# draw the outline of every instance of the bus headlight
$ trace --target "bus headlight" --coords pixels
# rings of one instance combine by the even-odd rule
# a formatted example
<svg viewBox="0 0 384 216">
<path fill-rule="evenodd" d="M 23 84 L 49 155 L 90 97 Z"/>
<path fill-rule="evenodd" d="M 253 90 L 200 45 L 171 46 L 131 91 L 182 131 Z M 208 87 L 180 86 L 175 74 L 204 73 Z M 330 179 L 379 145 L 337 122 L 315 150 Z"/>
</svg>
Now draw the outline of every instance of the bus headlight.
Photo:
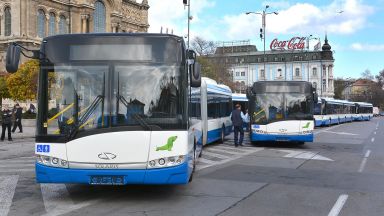
<svg viewBox="0 0 384 216">
<path fill-rule="evenodd" d="M 185 160 L 185 159 L 184 155 L 180 155 L 178 156 L 166 157 L 153 160 L 152 160 L 148 162 L 148 168 L 160 168 L 176 166 L 182 164 Z"/>
<path fill-rule="evenodd" d="M 36 158 L 36 162 L 40 164 L 42 164 L 48 166 L 63 168 L 68 168 L 68 162 L 65 160 L 59 158 L 47 156 L 41 155 L 37 155 Z"/>
</svg>

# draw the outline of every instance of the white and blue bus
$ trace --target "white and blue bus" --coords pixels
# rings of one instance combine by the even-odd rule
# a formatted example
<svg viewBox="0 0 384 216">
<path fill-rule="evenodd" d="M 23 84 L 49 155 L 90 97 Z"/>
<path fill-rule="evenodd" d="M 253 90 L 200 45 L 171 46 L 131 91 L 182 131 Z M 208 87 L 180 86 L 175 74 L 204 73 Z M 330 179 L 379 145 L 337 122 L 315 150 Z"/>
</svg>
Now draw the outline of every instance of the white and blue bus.
<svg viewBox="0 0 384 216">
<path fill-rule="evenodd" d="M 194 121 L 189 114 L 191 107 L 191 88 L 201 86 L 200 68 L 195 62 L 196 53 L 186 50 L 183 38 L 178 36 L 163 34 L 129 34 L 76 34 L 60 35 L 44 38 L 39 51 L 33 51 L 33 57 L 40 60 L 37 129 L 35 151 L 37 157 L 36 166 L 36 179 L 38 183 L 74 183 L 112 185 L 137 184 L 185 184 L 192 178 L 197 156 L 202 148 L 201 143 L 202 130 L 198 121 Z M 21 49 L 25 49 L 21 45 L 13 44 L 8 48 L 7 59 L 7 70 L 13 72 L 17 70 Z M 48 107 L 50 101 L 56 105 L 52 108 Z"/>
<path fill-rule="evenodd" d="M 232 123 L 230 119 L 230 114 L 232 110 L 232 94 L 231 90 L 227 85 L 219 84 L 214 80 L 206 77 L 202 77 L 201 88 L 192 88 L 192 112 L 191 114 L 192 118 L 200 120 L 202 131 L 202 145 L 209 144 L 219 140 L 219 141 L 224 142 L 225 136 L 230 134 L 232 130 Z"/>
<path fill-rule="evenodd" d="M 313 112 L 314 102 L 317 102 L 317 95 L 312 87 L 311 83 L 302 81 L 261 81 L 255 83 L 248 91 L 247 96 L 249 100 L 249 108 L 251 120 L 251 129 L 250 138 L 252 142 L 269 141 L 283 141 L 296 142 L 300 144 L 304 144 L 304 142 L 313 142 L 313 137 L 314 123 Z"/>
<path fill-rule="evenodd" d="M 369 120 L 373 118 L 373 104 L 364 102 L 357 102 L 355 103 L 356 109 L 356 113 L 354 116 L 354 120 L 359 121 L 366 120 L 370 121 Z"/>
<path fill-rule="evenodd" d="M 315 124 L 317 126 L 329 126 L 335 124 L 339 124 L 347 122 L 350 122 L 358 120 L 370 120 L 372 117 L 372 104 L 368 103 L 358 102 L 353 102 L 344 100 L 340 100 L 331 98 L 319 98 L 318 103 L 315 104 L 314 112 Z"/>
</svg>

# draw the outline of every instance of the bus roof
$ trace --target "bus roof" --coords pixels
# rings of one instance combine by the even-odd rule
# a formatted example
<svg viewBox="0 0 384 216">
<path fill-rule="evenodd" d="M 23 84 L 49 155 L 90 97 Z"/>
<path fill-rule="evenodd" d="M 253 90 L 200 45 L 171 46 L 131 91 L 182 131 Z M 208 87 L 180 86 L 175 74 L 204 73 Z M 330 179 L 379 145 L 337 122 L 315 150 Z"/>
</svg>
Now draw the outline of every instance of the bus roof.
<svg viewBox="0 0 384 216">
<path fill-rule="evenodd" d="M 232 101 L 242 101 L 246 102 L 248 101 L 248 97 L 247 99 L 246 94 L 233 93 L 232 96 Z"/>
<path fill-rule="evenodd" d="M 219 84 L 214 80 L 210 78 L 206 77 L 202 77 L 202 82 L 205 82 L 207 86 L 207 91 L 214 91 L 218 93 L 224 93 L 222 94 L 232 95 L 232 93 L 231 89 L 227 86 L 223 84 Z"/>
</svg>

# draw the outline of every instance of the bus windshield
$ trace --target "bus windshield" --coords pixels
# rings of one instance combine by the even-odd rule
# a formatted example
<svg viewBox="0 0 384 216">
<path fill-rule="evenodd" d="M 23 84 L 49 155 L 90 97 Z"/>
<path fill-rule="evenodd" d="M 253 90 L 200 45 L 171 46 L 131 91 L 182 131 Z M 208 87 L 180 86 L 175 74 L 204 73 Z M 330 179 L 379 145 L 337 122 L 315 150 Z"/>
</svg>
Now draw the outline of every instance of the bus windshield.
<svg viewBox="0 0 384 216">
<path fill-rule="evenodd" d="M 112 45 L 96 47 L 88 45 L 72 46 L 63 53 L 50 52 L 57 44 L 51 42 L 51 46 L 46 48 L 51 64 L 41 66 L 42 76 L 47 75 L 42 80 L 47 83 L 41 86 L 40 92 L 46 91 L 48 94 L 41 94 L 39 100 L 45 104 L 46 114 L 38 115 L 38 135 L 63 135 L 68 139 L 99 133 L 127 130 L 171 130 L 187 128 L 187 115 L 186 108 L 187 104 L 186 83 L 186 73 L 182 63 L 181 50 L 174 52 L 179 48 L 176 43 L 170 43 L 175 49 L 168 50 L 159 49 L 154 45 L 142 45 L 138 47 L 131 45 L 123 53 L 116 55 L 109 55 L 109 59 L 104 59 L 105 53 L 112 52 Z M 101 52 L 98 54 L 92 54 L 92 52 Z M 139 54 L 137 50 L 143 50 Z M 136 52 L 137 56 L 131 53 Z M 161 54 L 158 50 L 163 50 Z"/>
<path fill-rule="evenodd" d="M 286 120 L 312 120 L 311 108 L 310 107 L 311 103 L 311 99 L 304 94 L 294 93 L 286 93 L 282 94 L 270 93 L 266 93 L 264 94 L 260 94 L 256 96 L 255 110 L 253 118 L 255 124 L 266 124 L 277 121 Z"/>
</svg>

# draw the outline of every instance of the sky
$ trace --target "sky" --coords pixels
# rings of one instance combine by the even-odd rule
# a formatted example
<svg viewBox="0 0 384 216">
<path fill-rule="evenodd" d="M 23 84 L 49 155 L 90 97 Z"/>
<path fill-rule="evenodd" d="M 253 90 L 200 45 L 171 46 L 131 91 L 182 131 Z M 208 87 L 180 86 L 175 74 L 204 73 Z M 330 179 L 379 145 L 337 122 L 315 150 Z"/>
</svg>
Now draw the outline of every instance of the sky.
<svg viewBox="0 0 384 216">
<path fill-rule="evenodd" d="M 206 40 L 218 41 L 250 40 L 251 44 L 256 45 L 258 50 L 263 51 L 263 43 L 259 36 L 259 30 L 261 26 L 261 15 L 250 14 L 246 16 L 245 12 L 262 12 L 266 5 L 270 5 L 266 12 L 278 12 L 278 15 L 270 14 L 266 16 L 266 47 L 268 51 L 270 42 L 275 38 L 282 40 L 288 40 L 295 36 L 320 38 L 323 44 L 326 33 L 334 54 L 335 63 L 335 77 L 352 78 L 359 78 L 362 72 L 368 69 L 373 75 L 377 75 L 384 67 L 384 0 L 301 0 L 297 1 L 279 0 L 275 1 L 259 0 L 190 0 L 192 20 L 190 26 L 190 38 L 198 36 Z M 148 32 L 159 33 L 161 28 L 177 35 L 187 36 L 187 10 L 184 6 L 182 0 L 149 0 L 149 21 L 150 27 Z M 315 39 L 310 42 L 311 48 L 317 43 Z"/>
</svg>

